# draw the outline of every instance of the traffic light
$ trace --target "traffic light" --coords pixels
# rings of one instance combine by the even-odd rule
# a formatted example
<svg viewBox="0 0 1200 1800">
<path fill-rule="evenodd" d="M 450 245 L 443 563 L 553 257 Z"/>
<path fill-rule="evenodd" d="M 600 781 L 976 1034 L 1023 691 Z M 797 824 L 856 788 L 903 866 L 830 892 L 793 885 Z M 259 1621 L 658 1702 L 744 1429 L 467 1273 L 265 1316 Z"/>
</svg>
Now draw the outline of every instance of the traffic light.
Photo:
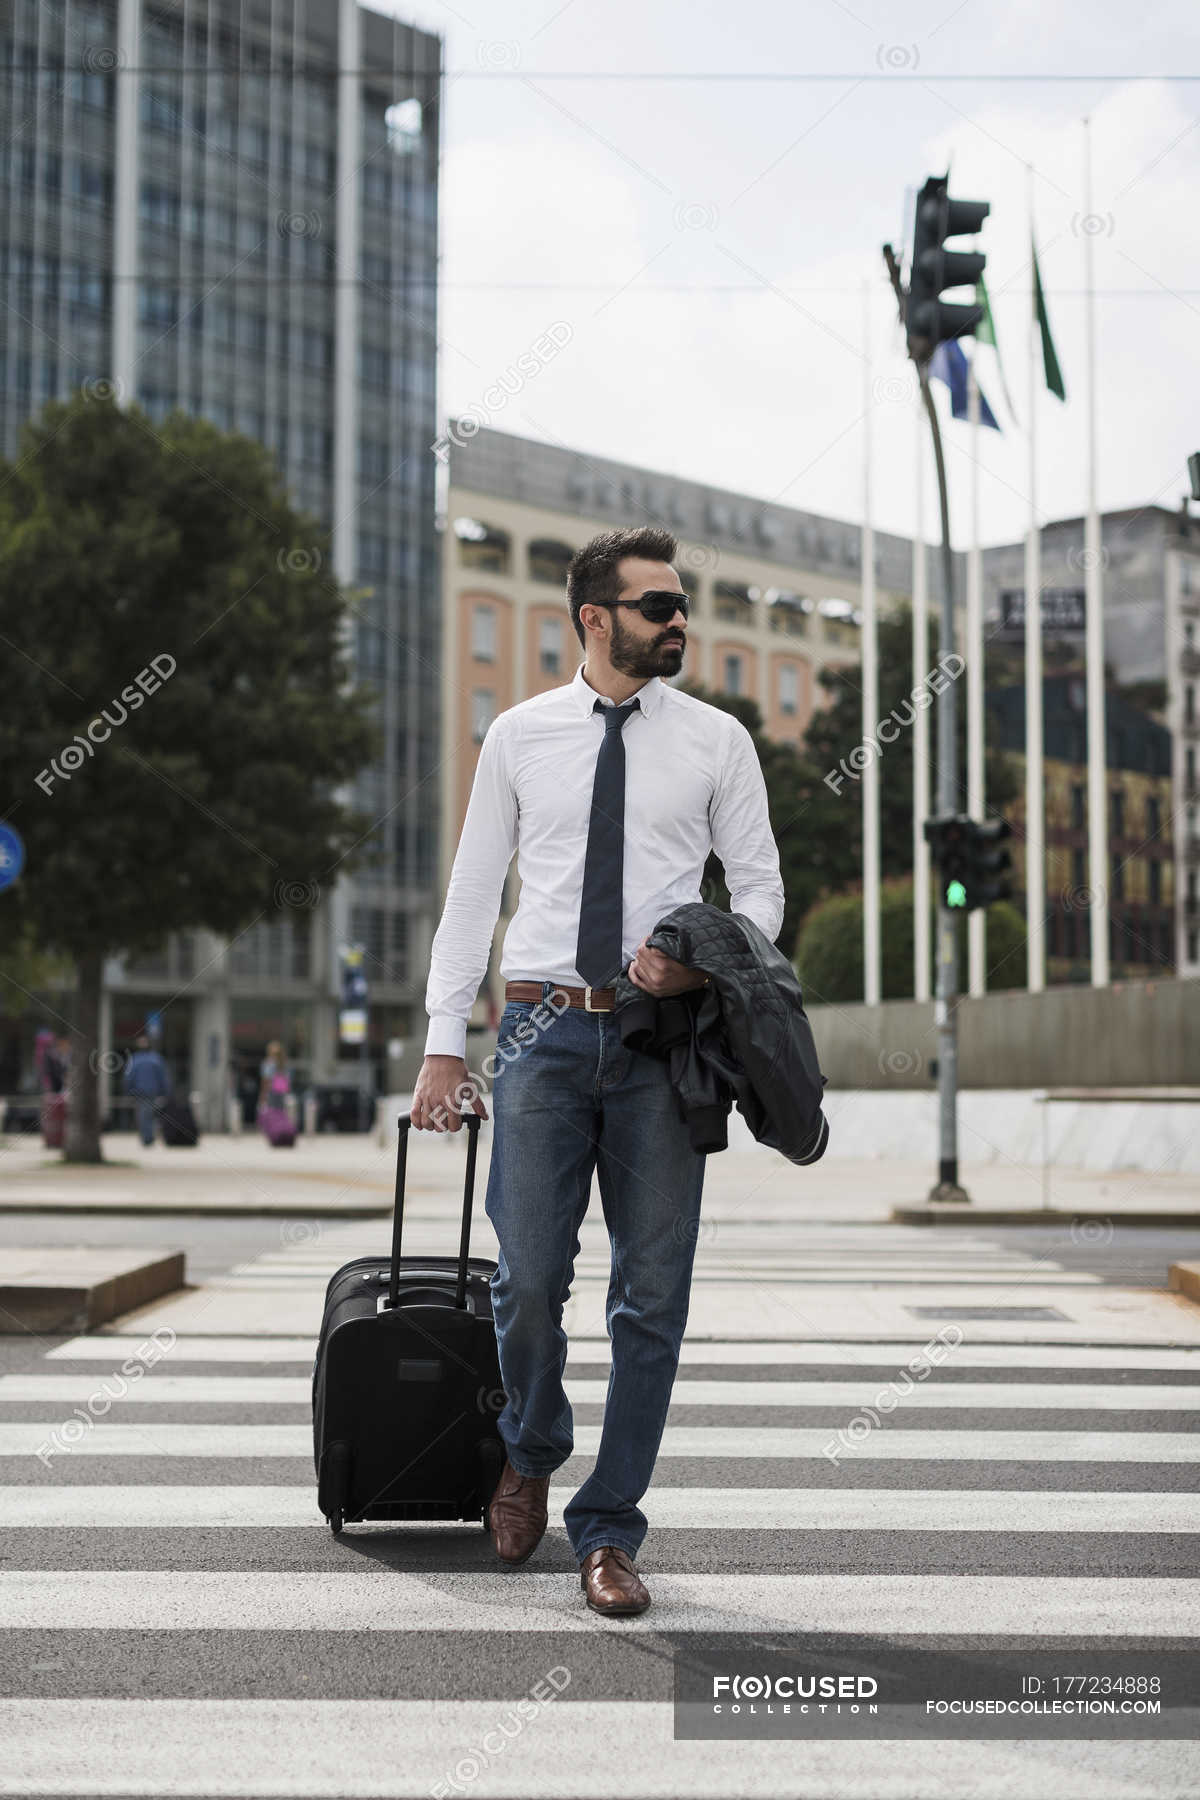
<svg viewBox="0 0 1200 1800">
<path fill-rule="evenodd" d="M 1011 825 L 1003 817 L 980 822 L 970 821 L 969 864 L 967 883 L 967 905 L 969 910 L 978 907 L 986 907 L 994 902 L 1011 897 L 1012 887 L 1006 873 L 1012 866 L 1011 853 L 1001 845 L 1012 835 Z"/>
<path fill-rule="evenodd" d="M 970 874 L 971 821 L 963 815 L 952 815 L 925 820 L 924 835 L 931 848 L 931 860 L 938 871 L 940 897 L 951 910 L 966 910 L 968 903 L 968 882 Z"/>
<path fill-rule="evenodd" d="M 905 322 L 909 354 L 918 362 L 928 361 L 939 343 L 972 333 L 984 314 L 980 305 L 944 302 L 940 297 L 943 290 L 975 285 L 986 266 L 985 254 L 945 248 L 945 239 L 976 233 L 991 210 L 988 202 L 951 200 L 947 190 L 948 176 L 928 178 L 916 200 L 913 250 Z"/>
<path fill-rule="evenodd" d="M 939 874 L 939 893 L 945 905 L 952 910 L 968 912 L 1011 896 L 1012 889 L 1006 873 L 1011 867 L 1011 853 L 1002 845 L 1012 834 L 1012 827 L 1003 817 L 980 822 L 959 814 L 925 820 L 924 835 L 931 848 L 931 859 Z"/>
</svg>

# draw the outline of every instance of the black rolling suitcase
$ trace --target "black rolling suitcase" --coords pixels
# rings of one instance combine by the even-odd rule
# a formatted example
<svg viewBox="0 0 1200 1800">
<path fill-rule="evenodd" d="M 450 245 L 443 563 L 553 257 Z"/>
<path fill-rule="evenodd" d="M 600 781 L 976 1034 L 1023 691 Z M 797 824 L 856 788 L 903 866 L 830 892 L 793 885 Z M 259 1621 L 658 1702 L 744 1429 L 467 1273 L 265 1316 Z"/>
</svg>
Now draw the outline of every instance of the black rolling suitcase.
<svg viewBox="0 0 1200 1800">
<path fill-rule="evenodd" d="M 189 1101 L 185 1095 L 172 1094 L 163 1101 L 159 1114 L 164 1144 L 169 1147 L 197 1147 L 199 1133 L 194 1113 Z"/>
<path fill-rule="evenodd" d="M 360 1257 L 342 1267 L 329 1281 L 313 1374 L 314 1452 L 320 1509 L 336 1535 L 346 1521 L 432 1519 L 488 1521 L 487 1507 L 503 1466 L 504 1446 L 495 1422 L 504 1405 L 491 1306 L 490 1278 L 498 1265 L 468 1254 L 480 1117 L 470 1112 L 461 1115 L 469 1134 L 460 1248 L 458 1257 L 401 1256 L 401 1244 L 409 1114 L 400 1117 L 391 1257 Z"/>
</svg>

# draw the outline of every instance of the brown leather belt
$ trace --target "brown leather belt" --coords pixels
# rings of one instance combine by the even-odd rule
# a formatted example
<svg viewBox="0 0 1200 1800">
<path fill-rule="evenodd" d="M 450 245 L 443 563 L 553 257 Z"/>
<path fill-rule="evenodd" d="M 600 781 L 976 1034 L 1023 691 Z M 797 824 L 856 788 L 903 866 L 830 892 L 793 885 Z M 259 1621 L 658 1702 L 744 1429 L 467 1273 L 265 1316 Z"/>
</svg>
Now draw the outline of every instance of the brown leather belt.
<svg viewBox="0 0 1200 1800">
<path fill-rule="evenodd" d="M 594 1012 L 610 1011 L 613 1007 L 615 998 L 615 988 L 574 987 L 555 983 L 552 997 L 565 996 L 571 1006 Z M 505 1000 L 541 1002 L 543 996 L 543 982 L 511 980 L 505 984 Z"/>
</svg>

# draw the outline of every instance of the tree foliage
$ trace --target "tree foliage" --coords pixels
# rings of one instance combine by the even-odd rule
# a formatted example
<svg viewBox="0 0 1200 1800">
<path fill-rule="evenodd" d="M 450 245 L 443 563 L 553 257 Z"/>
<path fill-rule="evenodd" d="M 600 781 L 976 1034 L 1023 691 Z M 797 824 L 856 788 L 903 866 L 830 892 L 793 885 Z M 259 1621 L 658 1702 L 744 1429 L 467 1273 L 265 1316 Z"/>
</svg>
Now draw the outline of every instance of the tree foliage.
<svg viewBox="0 0 1200 1800">
<path fill-rule="evenodd" d="M 332 883 L 370 822 L 347 807 L 337 792 L 378 749 L 369 693 L 352 690 L 343 650 L 346 597 L 332 577 L 327 535 L 314 518 L 294 508 L 270 456 L 254 442 L 177 411 L 158 428 L 139 409 L 80 394 L 27 425 L 19 456 L 0 470 L 0 632 L 6 644 L 6 694 L 0 714 L 0 764 L 7 773 L 6 816 L 25 836 L 27 869 L 1 903 L 9 937 L 28 930 L 40 948 L 75 958 L 80 978 L 76 1031 L 93 1038 L 103 956 L 157 949 L 172 931 L 202 927 L 230 936 L 299 899 L 307 905 Z M 73 1116 L 94 1111 L 94 1095 L 73 1100 Z M 67 1153 L 95 1159 L 78 1143 Z"/>
<path fill-rule="evenodd" d="M 831 896 L 818 903 L 806 917 L 797 946 L 796 965 L 806 998 L 814 1003 L 860 1003 L 864 996 L 862 896 L 860 891 Z M 914 940 L 913 884 L 910 878 L 894 878 L 881 883 L 880 922 L 881 946 L 881 999 L 906 999 L 913 994 Z M 1010 902 L 999 902 L 987 909 L 985 970 L 988 991 L 1022 987 L 1026 980 L 1026 934 L 1023 916 Z M 965 992 L 967 977 L 965 922 L 958 930 L 958 991 Z M 929 920 L 931 971 L 935 969 L 934 952 L 937 911 L 933 903 Z"/>
<path fill-rule="evenodd" d="M 913 719 L 918 703 L 912 698 L 938 664 L 937 621 L 931 620 L 929 668 L 913 672 L 911 609 L 904 605 L 880 617 L 878 625 L 879 669 L 879 715 L 892 739 L 878 744 L 881 872 L 885 877 L 911 874 L 913 864 Z M 862 877 L 862 791 L 859 765 L 863 757 L 861 663 L 836 671 L 823 669 L 819 678 L 832 703 L 814 712 L 805 735 L 804 757 L 821 771 L 821 783 L 832 805 L 821 803 L 813 818 L 828 836 L 825 852 L 831 866 L 826 890 L 833 892 L 853 887 Z M 988 750 L 984 759 L 988 815 L 998 814 L 1016 796 L 1018 784 L 1013 760 L 1000 750 Z M 965 683 L 959 675 L 957 810 L 966 812 Z M 936 764 L 936 693 L 927 709 L 931 764 Z M 931 769 L 931 801 L 936 812 L 936 775 Z"/>
</svg>

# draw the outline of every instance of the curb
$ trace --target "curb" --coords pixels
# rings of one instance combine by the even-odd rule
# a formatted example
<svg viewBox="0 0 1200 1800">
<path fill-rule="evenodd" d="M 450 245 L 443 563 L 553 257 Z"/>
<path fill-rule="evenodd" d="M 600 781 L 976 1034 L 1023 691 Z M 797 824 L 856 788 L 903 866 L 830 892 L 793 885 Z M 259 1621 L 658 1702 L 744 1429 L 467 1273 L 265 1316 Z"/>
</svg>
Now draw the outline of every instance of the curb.
<svg viewBox="0 0 1200 1800">
<path fill-rule="evenodd" d="M 1132 1211 L 1089 1209 L 1013 1209 L 976 1207 L 971 1203 L 926 1202 L 891 1208 L 890 1222 L 915 1225 L 1066 1226 L 1096 1222 L 1113 1228 L 1124 1227 L 1199 1229 L 1200 1211 Z"/>
<path fill-rule="evenodd" d="M 43 1216 L 66 1215 L 92 1215 L 165 1218 L 222 1217 L 267 1218 L 309 1217 L 338 1220 L 358 1220 L 391 1217 L 394 1209 L 392 1204 L 343 1208 L 311 1203 L 235 1205 L 221 1204 L 170 1205 L 162 1203 L 131 1204 L 124 1198 L 110 1204 L 94 1201 L 37 1202 L 21 1201 L 0 1203 L 0 1219 L 9 1214 L 29 1213 Z"/>
<path fill-rule="evenodd" d="M 1172 1263 L 1169 1270 L 1169 1288 L 1194 1302 L 1200 1303 L 1200 1263 Z"/>
<path fill-rule="evenodd" d="M 26 1333 L 50 1334 L 86 1332 L 184 1287 L 185 1257 L 184 1252 L 150 1252 L 150 1261 L 143 1250 L 81 1252 L 58 1248 L 24 1249 L 6 1254 L 9 1270 L 0 1269 L 0 1333 L 11 1335 Z M 93 1262 L 93 1273 L 87 1273 L 87 1261 Z"/>
</svg>

